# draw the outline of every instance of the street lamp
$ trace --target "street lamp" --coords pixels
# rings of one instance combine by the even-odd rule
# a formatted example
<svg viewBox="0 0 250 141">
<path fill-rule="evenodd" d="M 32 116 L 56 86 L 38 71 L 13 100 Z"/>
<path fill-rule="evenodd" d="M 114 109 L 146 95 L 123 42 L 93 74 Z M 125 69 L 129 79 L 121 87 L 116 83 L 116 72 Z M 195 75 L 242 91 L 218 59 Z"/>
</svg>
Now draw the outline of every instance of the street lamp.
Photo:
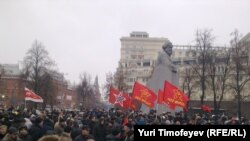
<svg viewBox="0 0 250 141">
<path fill-rule="evenodd" d="M 6 97 L 3 93 L 1 96 L 1 107 L 2 105 L 4 109 L 5 106 L 5 99 Z"/>
</svg>

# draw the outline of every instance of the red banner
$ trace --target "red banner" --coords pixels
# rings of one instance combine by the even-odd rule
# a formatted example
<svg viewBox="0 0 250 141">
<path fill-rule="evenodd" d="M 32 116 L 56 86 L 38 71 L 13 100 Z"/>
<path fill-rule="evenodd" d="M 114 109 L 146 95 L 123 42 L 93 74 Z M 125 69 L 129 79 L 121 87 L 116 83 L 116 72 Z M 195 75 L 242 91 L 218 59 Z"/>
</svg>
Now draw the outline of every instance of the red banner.
<svg viewBox="0 0 250 141">
<path fill-rule="evenodd" d="M 163 104 L 164 100 L 164 92 L 163 91 L 159 89 L 158 94 L 158 102 L 157 100 L 158 104 Z"/>
<path fill-rule="evenodd" d="M 159 90 L 158 93 L 158 104 L 162 104 L 169 107 L 169 109 L 175 110 L 174 109 L 176 108 L 175 104 L 171 103 L 167 102 L 169 101 L 164 101 L 165 99 L 164 98 L 165 96 L 163 91 L 161 90 Z"/>
<path fill-rule="evenodd" d="M 204 112 L 212 113 L 211 112 L 211 108 L 210 107 L 206 105 L 202 105 L 201 108 Z"/>
<path fill-rule="evenodd" d="M 135 82 L 133 90 L 132 98 L 133 98 L 139 101 L 149 107 L 152 108 L 154 107 L 154 103 L 157 98 L 157 97 L 152 90 L 149 89 L 143 85 L 137 82 Z"/>
<path fill-rule="evenodd" d="M 27 88 L 25 88 L 25 93 L 24 94 L 26 102 L 27 101 L 31 101 L 36 102 L 43 103 L 43 100 L 41 96 L 40 98 L 40 96 L 36 94 L 32 91 Z"/>
<path fill-rule="evenodd" d="M 116 89 L 111 86 L 110 89 L 110 91 L 109 102 L 115 105 L 125 108 L 129 108 L 130 106 L 130 99 L 128 95 L 128 94 L 123 93 Z"/>
<path fill-rule="evenodd" d="M 164 100 L 165 102 L 171 104 L 169 105 L 170 107 L 177 106 L 181 107 L 186 108 L 186 104 L 188 100 L 188 97 L 180 90 L 178 88 L 167 81 L 165 81 L 164 90 Z"/>
</svg>

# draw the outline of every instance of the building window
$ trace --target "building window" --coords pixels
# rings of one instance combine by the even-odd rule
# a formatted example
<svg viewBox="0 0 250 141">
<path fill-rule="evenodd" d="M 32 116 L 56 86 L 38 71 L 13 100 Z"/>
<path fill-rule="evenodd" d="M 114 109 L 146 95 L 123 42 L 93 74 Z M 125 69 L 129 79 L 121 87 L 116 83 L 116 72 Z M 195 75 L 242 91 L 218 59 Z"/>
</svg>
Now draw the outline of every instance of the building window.
<svg viewBox="0 0 250 141">
<path fill-rule="evenodd" d="M 175 57 L 175 52 L 173 50 L 172 55 L 173 56 Z"/>
<path fill-rule="evenodd" d="M 173 64 L 178 65 L 182 64 L 181 63 L 181 61 L 173 61 Z"/>
<path fill-rule="evenodd" d="M 241 81 L 243 81 L 243 76 L 240 76 L 239 79 Z"/>
<path fill-rule="evenodd" d="M 184 64 L 191 65 L 189 64 L 194 64 L 195 62 L 195 60 L 186 60 L 185 59 Z"/>
<path fill-rule="evenodd" d="M 143 62 L 143 66 L 146 67 L 146 66 L 150 66 L 150 62 Z"/>
<path fill-rule="evenodd" d="M 180 56 L 182 56 L 182 52 L 180 50 L 179 55 Z"/>
<path fill-rule="evenodd" d="M 192 53 L 192 57 L 195 57 L 196 56 L 196 52 L 193 51 Z"/>
<path fill-rule="evenodd" d="M 129 82 L 133 82 L 133 78 L 129 78 Z"/>
</svg>

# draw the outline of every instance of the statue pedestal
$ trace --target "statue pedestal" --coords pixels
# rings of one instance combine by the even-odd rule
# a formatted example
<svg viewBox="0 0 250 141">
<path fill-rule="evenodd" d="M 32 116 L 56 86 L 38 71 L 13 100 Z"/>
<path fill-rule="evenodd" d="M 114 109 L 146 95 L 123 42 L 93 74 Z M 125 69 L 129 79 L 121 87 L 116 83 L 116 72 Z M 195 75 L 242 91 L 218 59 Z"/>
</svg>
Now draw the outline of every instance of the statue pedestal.
<svg viewBox="0 0 250 141">
<path fill-rule="evenodd" d="M 179 85 L 178 75 L 176 71 L 174 73 L 170 65 L 167 65 L 159 64 L 154 70 L 152 76 L 149 80 L 147 84 L 147 87 L 152 90 L 158 95 L 159 88 L 160 89 L 164 91 L 164 84 L 165 80 L 166 80 L 178 87 Z M 157 114 L 160 114 L 164 112 L 175 112 L 182 111 L 182 108 L 177 107 L 175 108 L 177 109 L 173 110 L 168 109 L 168 107 L 162 104 L 159 104 L 157 109 L 157 101 L 156 101 L 154 110 L 155 109 L 157 110 Z M 142 104 L 141 109 L 142 112 L 144 113 L 148 113 L 150 109 L 150 108 Z"/>
</svg>

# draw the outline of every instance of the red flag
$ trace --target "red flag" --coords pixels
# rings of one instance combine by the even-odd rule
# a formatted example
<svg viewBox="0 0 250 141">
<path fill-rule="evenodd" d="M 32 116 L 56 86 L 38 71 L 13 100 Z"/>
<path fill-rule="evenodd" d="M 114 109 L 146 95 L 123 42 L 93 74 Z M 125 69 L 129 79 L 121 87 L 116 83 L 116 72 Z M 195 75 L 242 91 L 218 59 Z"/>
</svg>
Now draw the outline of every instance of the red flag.
<svg viewBox="0 0 250 141">
<path fill-rule="evenodd" d="M 164 100 L 165 102 L 173 105 L 178 106 L 185 108 L 186 106 L 187 100 L 188 102 L 188 97 L 180 90 L 178 88 L 167 81 L 165 81 L 164 90 Z"/>
<path fill-rule="evenodd" d="M 188 112 L 188 108 L 186 107 L 184 107 L 183 110 L 185 113 Z"/>
<path fill-rule="evenodd" d="M 125 108 L 129 108 L 130 106 L 130 99 L 128 95 L 129 94 L 125 94 L 116 89 L 114 89 L 111 85 L 110 90 L 109 102 L 115 105 Z"/>
<path fill-rule="evenodd" d="M 130 108 L 131 103 L 131 99 L 129 95 L 127 94 L 123 94 L 123 96 L 125 99 L 123 103 L 123 108 Z"/>
<path fill-rule="evenodd" d="M 164 92 L 163 91 L 159 89 L 158 94 L 158 102 L 157 100 L 158 104 L 163 104 L 164 100 Z"/>
<path fill-rule="evenodd" d="M 201 108 L 202 110 L 206 112 L 211 113 L 211 108 L 210 107 L 206 105 L 202 105 Z"/>
<path fill-rule="evenodd" d="M 155 107 L 154 106 L 154 103 L 157 98 L 157 97 L 152 90 L 149 89 L 143 85 L 137 82 L 135 82 L 133 90 L 132 98 L 133 98 L 143 103 L 147 106 L 151 108 Z"/>
<path fill-rule="evenodd" d="M 158 104 L 163 104 L 169 107 L 169 109 L 175 110 L 174 109 L 176 108 L 175 104 L 169 103 L 168 101 L 164 101 L 164 92 L 161 90 L 159 90 L 158 93 Z"/>
<path fill-rule="evenodd" d="M 171 103 L 168 102 L 167 104 L 170 109 L 175 110 L 176 106 L 175 104 Z"/>
<path fill-rule="evenodd" d="M 135 104 L 135 99 L 131 99 L 131 101 L 130 105 L 131 103 L 130 108 L 135 111 L 137 110 L 136 102 Z"/>
<path fill-rule="evenodd" d="M 40 96 L 36 94 L 32 91 L 27 88 L 23 89 L 25 90 L 24 97 L 25 95 L 25 100 L 29 101 L 27 100 L 35 102 L 43 103 L 43 100 L 41 96 L 40 98 Z"/>
<path fill-rule="evenodd" d="M 123 120 L 123 124 L 121 125 L 127 125 L 125 124 L 129 123 L 128 117 L 125 117 Z"/>
</svg>

